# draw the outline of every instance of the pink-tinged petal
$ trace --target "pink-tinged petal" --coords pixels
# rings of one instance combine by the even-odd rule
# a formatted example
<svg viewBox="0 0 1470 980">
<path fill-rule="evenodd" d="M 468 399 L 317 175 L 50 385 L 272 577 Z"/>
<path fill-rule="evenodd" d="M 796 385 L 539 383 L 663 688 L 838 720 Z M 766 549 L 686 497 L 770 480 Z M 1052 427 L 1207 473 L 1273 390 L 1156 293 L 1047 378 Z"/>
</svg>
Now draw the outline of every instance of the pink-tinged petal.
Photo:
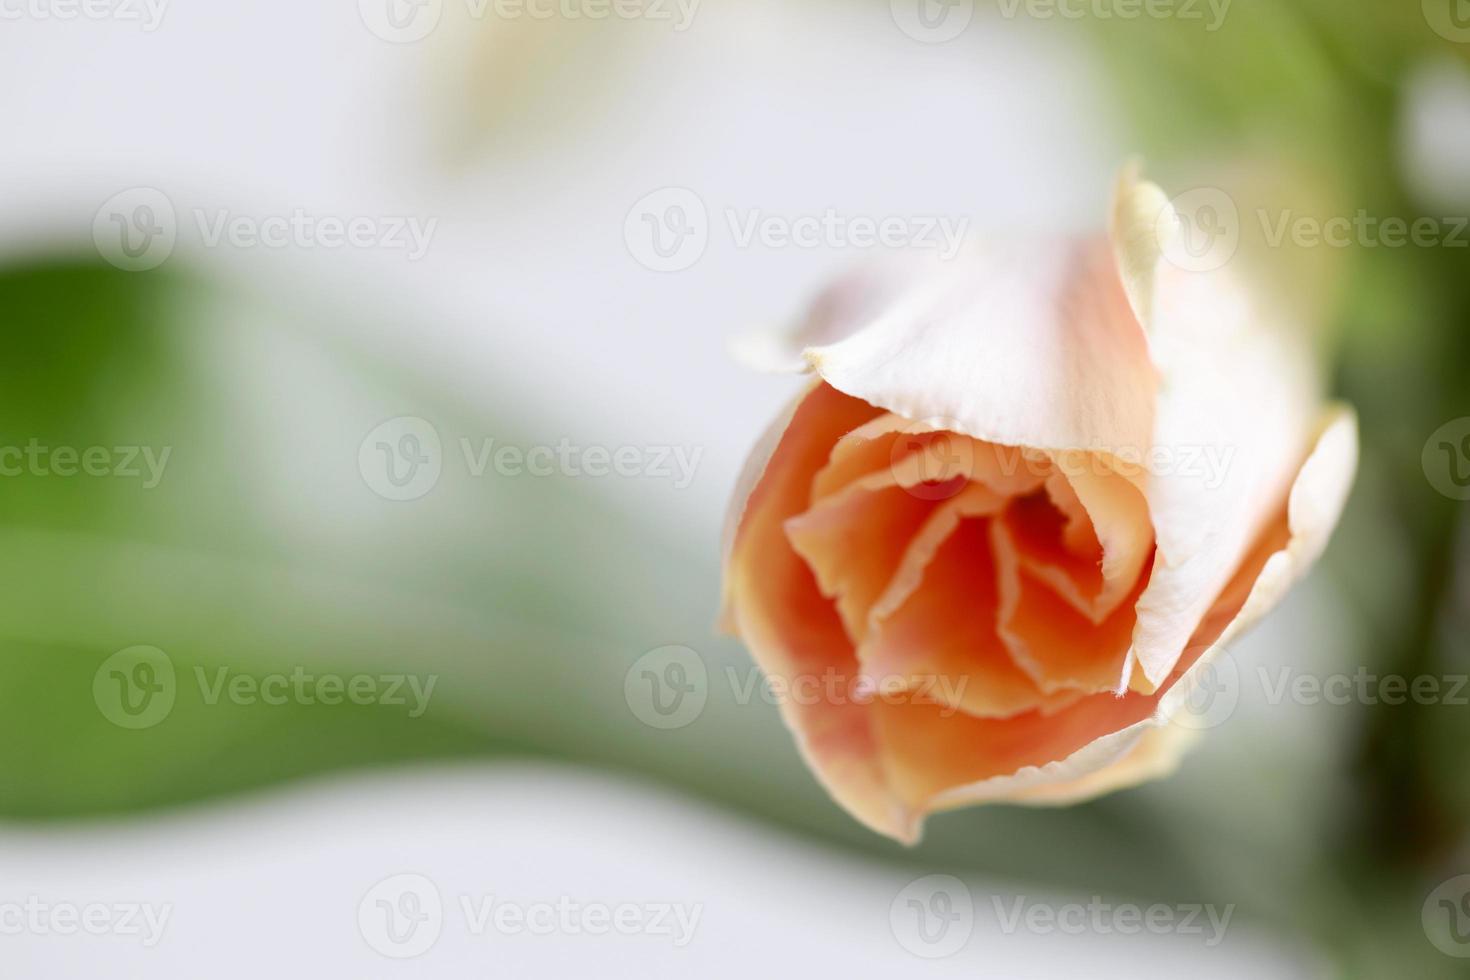
<svg viewBox="0 0 1470 980">
<path fill-rule="evenodd" d="M 806 358 L 820 376 L 836 388 L 909 419 L 942 420 L 947 428 L 1001 445 L 1053 450 L 1149 446 L 1156 377 L 1143 334 L 1126 298 L 1109 242 L 1100 239 L 981 247 L 938 268 L 847 339 L 807 349 Z"/>
</svg>

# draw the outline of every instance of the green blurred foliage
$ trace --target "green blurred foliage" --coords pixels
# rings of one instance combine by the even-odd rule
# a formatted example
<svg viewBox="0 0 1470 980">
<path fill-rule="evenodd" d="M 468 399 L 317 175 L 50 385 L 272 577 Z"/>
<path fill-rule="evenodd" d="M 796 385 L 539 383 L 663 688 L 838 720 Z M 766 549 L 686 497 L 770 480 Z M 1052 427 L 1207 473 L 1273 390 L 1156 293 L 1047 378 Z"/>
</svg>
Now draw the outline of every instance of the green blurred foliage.
<svg viewBox="0 0 1470 980">
<path fill-rule="evenodd" d="M 1470 65 L 1470 48 L 1434 33 L 1419 2 L 1346 6 L 1326 0 L 1235 0 L 1220 30 L 1210 33 L 1165 20 L 1095 21 L 1090 25 L 1121 98 L 1139 126 L 1140 151 L 1166 171 L 1227 187 L 1246 210 L 1292 208 L 1317 216 L 1445 217 L 1428 210 L 1404 169 L 1403 136 L 1407 84 L 1416 71 L 1438 59 Z M 1357 640 L 1340 654 L 1345 665 L 1409 677 L 1466 673 L 1467 563 L 1465 508 L 1437 493 L 1425 477 L 1420 452 L 1436 427 L 1470 412 L 1470 261 L 1466 250 L 1440 246 L 1368 247 L 1280 251 L 1268 255 L 1287 300 L 1309 311 L 1332 366 L 1332 389 L 1360 411 L 1363 447 L 1359 484 L 1325 569 L 1342 588 Z M 1470 739 L 1470 713 L 1449 706 L 1379 705 L 1364 709 L 1335 760 L 1350 794 L 1319 825 L 1313 866 L 1289 904 L 1348 976 L 1457 975 L 1454 963 L 1427 944 L 1417 918 L 1424 897 L 1439 881 L 1470 869 L 1470 781 L 1460 753 Z"/>
</svg>

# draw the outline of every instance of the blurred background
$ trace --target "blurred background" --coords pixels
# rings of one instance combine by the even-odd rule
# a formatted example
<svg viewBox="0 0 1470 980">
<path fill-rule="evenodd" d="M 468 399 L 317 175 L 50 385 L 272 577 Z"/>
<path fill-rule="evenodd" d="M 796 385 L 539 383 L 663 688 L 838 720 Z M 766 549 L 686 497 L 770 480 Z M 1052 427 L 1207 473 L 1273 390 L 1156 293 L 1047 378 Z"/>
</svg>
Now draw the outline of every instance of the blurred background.
<svg viewBox="0 0 1470 980">
<path fill-rule="evenodd" d="M 380 0 L 230 5 L 184 0 L 0 0 L 0 305 L 7 326 L 0 395 L 0 972 L 13 977 L 749 975 L 892 970 L 939 976 L 1139 975 L 1310 977 L 1460 976 L 1470 953 L 1470 705 L 1465 511 L 1470 465 L 1470 4 L 1447 0 L 1353 8 L 1322 0 Z M 1359 408 L 1365 456 L 1343 526 L 1313 577 L 1228 657 L 1192 721 L 1206 736 L 1175 778 L 1063 811 L 991 807 L 937 816 L 912 850 L 874 836 L 837 809 L 806 772 L 745 650 L 715 633 L 720 520 L 743 455 L 798 382 L 744 372 L 729 355 L 732 337 L 792 318 L 829 276 L 876 251 L 861 229 L 893 218 L 909 244 L 943 243 L 944 233 L 1098 228 L 1117 169 L 1133 155 L 1313 335 L 1329 390 Z M 1382 697 L 1386 677 L 1421 683 L 1414 698 Z"/>
</svg>

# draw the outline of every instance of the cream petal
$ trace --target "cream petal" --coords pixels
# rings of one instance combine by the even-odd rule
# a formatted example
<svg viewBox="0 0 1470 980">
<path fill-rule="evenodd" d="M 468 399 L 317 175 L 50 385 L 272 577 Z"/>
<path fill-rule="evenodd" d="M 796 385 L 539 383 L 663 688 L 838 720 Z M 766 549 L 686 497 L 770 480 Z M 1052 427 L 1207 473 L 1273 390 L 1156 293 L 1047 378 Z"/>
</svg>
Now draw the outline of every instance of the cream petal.
<svg viewBox="0 0 1470 980">
<path fill-rule="evenodd" d="M 979 247 L 937 269 L 847 339 L 806 349 L 807 360 L 822 378 L 838 389 L 910 419 L 944 419 L 953 430 L 1000 445 L 1056 450 L 1149 445 L 1156 379 L 1144 338 L 1123 289 L 1109 242 L 1099 239 Z"/>
<path fill-rule="evenodd" d="M 936 252 L 925 250 L 891 254 L 881 259 L 860 264 L 837 279 L 816 297 L 794 328 L 756 330 L 736 338 L 730 344 L 731 352 L 739 362 L 757 370 L 780 373 L 802 373 L 809 369 L 804 354 L 806 348 L 838 342 L 880 319 L 918 284 L 934 273 L 942 261 Z"/>
<path fill-rule="evenodd" d="M 1161 703 L 1159 719 L 1166 722 L 1182 708 L 1189 695 L 1189 685 L 1200 677 L 1205 666 L 1224 648 L 1276 606 L 1294 584 L 1306 574 L 1320 556 L 1338 522 L 1354 480 L 1358 459 L 1357 417 L 1350 407 L 1335 404 L 1321 422 L 1314 448 L 1292 483 L 1284 521 L 1280 520 L 1262 536 L 1255 553 L 1270 551 L 1247 587 L 1243 576 L 1238 575 L 1209 615 L 1191 644 L 1205 647 L 1182 682 L 1170 689 Z M 1258 565 L 1254 558 L 1248 565 Z"/>
<path fill-rule="evenodd" d="M 1158 547 L 1151 582 L 1139 602 L 1133 654 L 1150 684 L 1161 684 L 1177 662 L 1187 642 L 1277 508 L 1299 466 L 1301 447 L 1310 440 L 1317 388 L 1309 360 L 1291 333 L 1254 308 L 1244 292 L 1226 282 L 1226 270 L 1205 274 L 1161 267 L 1156 282 L 1151 344 L 1162 373 L 1155 437 L 1145 476 L 1145 493 Z"/>
<path fill-rule="evenodd" d="M 1104 457 L 1097 454 L 1068 453 L 1060 457 L 1056 464 L 1066 476 L 1067 482 L 1089 519 L 1092 531 L 1102 550 L 1101 574 L 1103 584 L 1093 603 L 1091 615 L 1095 623 L 1105 620 L 1131 592 L 1150 557 L 1155 542 L 1146 499 L 1136 486 L 1124 476 L 1112 470 Z"/>
</svg>

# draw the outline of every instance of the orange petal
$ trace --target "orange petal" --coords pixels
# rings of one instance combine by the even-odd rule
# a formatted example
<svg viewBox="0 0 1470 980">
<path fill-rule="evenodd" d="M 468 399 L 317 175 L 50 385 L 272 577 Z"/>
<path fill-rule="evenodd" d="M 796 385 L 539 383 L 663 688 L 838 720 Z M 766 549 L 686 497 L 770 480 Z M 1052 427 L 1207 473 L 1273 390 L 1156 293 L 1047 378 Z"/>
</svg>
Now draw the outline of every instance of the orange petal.
<svg viewBox="0 0 1470 980">
<path fill-rule="evenodd" d="M 790 684 L 802 677 L 816 677 L 833 670 L 850 677 L 856 672 L 855 658 L 834 607 L 820 594 L 810 568 L 791 548 L 782 526 L 785 520 L 806 507 L 811 479 L 826 459 L 836 439 L 874 416 L 877 411 L 822 384 L 809 389 L 797 403 L 773 453 L 763 462 L 748 501 L 741 508 L 727 569 L 728 607 L 732 623 L 766 673 Z M 803 703 L 796 699 L 782 699 L 781 710 L 808 765 L 834 798 L 864 823 L 881 833 L 896 835 L 908 815 L 887 789 L 867 706 L 856 703 Z"/>
<path fill-rule="evenodd" d="M 922 585 L 876 626 L 858 653 L 865 675 L 873 677 L 880 690 L 900 678 L 906 691 L 919 691 L 949 707 L 986 717 L 1010 716 L 1038 706 L 1047 700 L 1030 677 L 1014 663 L 996 631 L 998 595 L 986 519 L 961 518 L 924 569 Z"/>
<path fill-rule="evenodd" d="M 1129 596 L 1102 623 L 1096 623 L 1053 588 L 1041 585 L 1022 565 L 1007 523 L 998 521 L 991 527 L 998 571 L 1000 599 L 998 632 L 1015 661 L 1046 691 L 1073 687 L 1091 693 L 1115 690 L 1120 684 L 1135 622 L 1133 603 L 1146 584 L 1147 575 L 1138 578 Z"/>
</svg>

